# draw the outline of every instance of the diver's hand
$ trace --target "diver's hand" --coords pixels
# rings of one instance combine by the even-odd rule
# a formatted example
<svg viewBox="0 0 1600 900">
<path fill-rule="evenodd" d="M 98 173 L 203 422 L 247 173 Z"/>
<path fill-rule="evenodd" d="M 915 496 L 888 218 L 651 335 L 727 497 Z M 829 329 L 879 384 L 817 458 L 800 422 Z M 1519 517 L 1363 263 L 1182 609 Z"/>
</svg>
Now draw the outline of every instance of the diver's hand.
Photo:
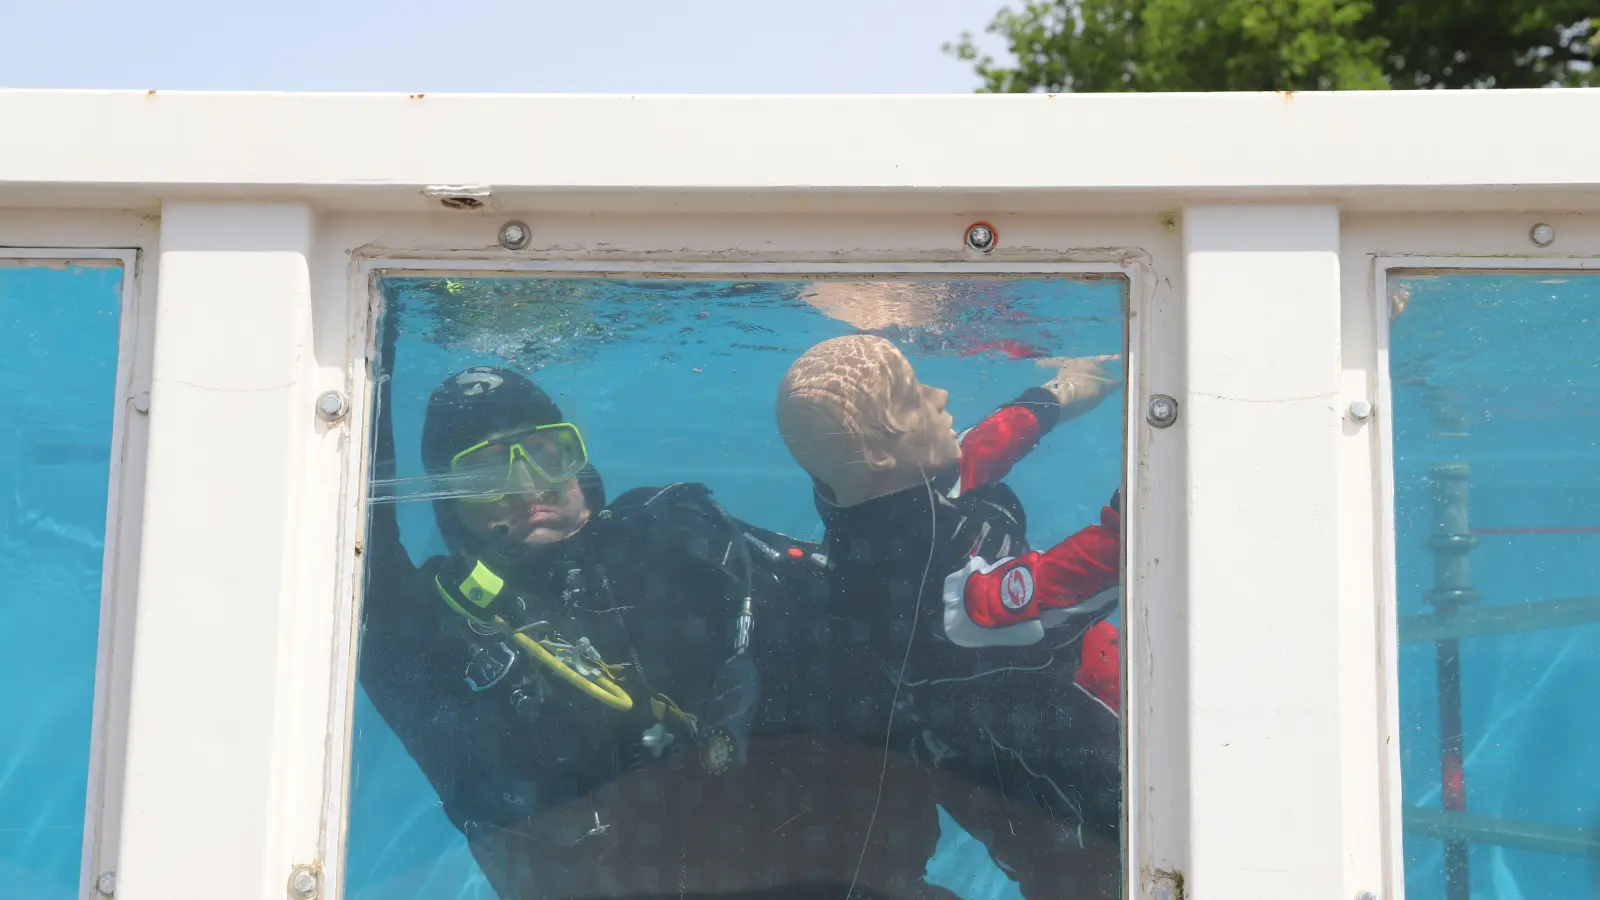
<svg viewBox="0 0 1600 900">
<path fill-rule="evenodd" d="M 1061 406 L 1063 419 L 1083 414 L 1099 405 L 1120 386 L 1120 354 L 1075 358 L 1055 357 L 1038 360 L 1039 365 L 1057 369 L 1057 376 L 1042 386 L 1054 395 Z"/>
</svg>

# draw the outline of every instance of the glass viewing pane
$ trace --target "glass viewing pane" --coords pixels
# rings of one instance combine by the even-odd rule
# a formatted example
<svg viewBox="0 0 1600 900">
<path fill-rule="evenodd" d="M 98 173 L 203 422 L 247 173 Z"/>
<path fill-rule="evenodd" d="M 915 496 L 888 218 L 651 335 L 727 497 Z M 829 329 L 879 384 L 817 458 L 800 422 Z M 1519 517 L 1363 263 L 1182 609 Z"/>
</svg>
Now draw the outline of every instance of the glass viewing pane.
<svg viewBox="0 0 1600 900">
<path fill-rule="evenodd" d="M 93 708 L 107 503 L 115 405 L 123 270 L 117 263 L 72 265 L 0 261 L 0 385 L 0 474 L 11 496 L 0 524 L 0 568 L 11 580 L 8 600 L 0 606 L 0 659 L 9 675 L 0 679 L 0 883 L 6 896 L 61 900 L 78 896 Z"/>
<path fill-rule="evenodd" d="M 1399 633 L 1399 662 L 1407 897 L 1411 900 L 1489 898 L 1572 900 L 1600 890 L 1600 767 L 1595 761 L 1600 731 L 1600 459 L 1600 277 L 1592 274 L 1455 272 L 1395 274 L 1390 281 Z"/>
<path fill-rule="evenodd" d="M 1121 896 L 1120 574 L 1124 280 L 1062 277 L 733 280 L 634 277 L 416 277 L 383 278 L 384 309 L 352 779 L 347 885 L 351 898 L 828 898 L 1001 898 L 1110 900 Z"/>
</svg>

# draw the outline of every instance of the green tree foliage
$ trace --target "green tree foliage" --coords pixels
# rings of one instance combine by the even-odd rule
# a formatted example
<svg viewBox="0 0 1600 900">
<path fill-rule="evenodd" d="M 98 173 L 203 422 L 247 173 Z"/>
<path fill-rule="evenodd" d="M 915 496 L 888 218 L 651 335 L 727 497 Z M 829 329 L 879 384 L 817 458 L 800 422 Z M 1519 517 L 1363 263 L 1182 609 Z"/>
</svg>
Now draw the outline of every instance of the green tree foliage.
<svg viewBox="0 0 1600 900">
<path fill-rule="evenodd" d="M 1505 88 L 1600 85 L 1600 0 L 1030 0 L 1019 10 L 1001 8 L 986 30 L 1004 39 L 1014 60 L 1000 62 L 980 51 L 969 32 L 944 51 L 974 64 L 984 92 L 1231 91 L 1405 88 Z"/>
</svg>

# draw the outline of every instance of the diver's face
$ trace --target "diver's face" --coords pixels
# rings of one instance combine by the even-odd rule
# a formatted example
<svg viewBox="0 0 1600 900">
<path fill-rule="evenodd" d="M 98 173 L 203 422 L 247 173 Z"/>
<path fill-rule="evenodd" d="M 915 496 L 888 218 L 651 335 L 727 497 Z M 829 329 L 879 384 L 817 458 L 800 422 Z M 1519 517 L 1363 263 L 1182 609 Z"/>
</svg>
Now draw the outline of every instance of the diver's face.
<svg viewBox="0 0 1600 900">
<path fill-rule="evenodd" d="M 478 539 L 503 545 L 544 546 L 570 538 L 586 524 L 590 515 L 579 481 L 575 478 L 556 485 L 529 484 L 520 493 L 509 493 L 494 502 L 456 503 L 457 516 L 469 532 Z"/>
<path fill-rule="evenodd" d="M 906 362 L 907 374 L 911 382 L 908 390 L 898 391 L 899 399 L 895 418 L 902 430 L 894 452 L 897 465 L 918 466 L 928 474 L 943 470 L 957 463 L 960 458 L 959 442 L 953 427 L 953 418 L 946 410 L 948 391 L 921 384 L 910 371 Z"/>
</svg>

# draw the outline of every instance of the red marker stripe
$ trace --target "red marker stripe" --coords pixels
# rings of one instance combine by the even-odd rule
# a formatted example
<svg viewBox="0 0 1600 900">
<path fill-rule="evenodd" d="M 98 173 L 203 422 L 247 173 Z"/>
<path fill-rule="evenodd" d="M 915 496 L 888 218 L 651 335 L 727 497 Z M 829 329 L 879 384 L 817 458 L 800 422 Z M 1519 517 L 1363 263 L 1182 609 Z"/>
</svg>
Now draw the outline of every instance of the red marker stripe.
<svg viewBox="0 0 1600 900">
<path fill-rule="evenodd" d="M 1447 811 L 1465 811 L 1464 772 L 1460 756 L 1446 751 L 1441 760 L 1442 776 L 1442 805 Z"/>
</svg>

